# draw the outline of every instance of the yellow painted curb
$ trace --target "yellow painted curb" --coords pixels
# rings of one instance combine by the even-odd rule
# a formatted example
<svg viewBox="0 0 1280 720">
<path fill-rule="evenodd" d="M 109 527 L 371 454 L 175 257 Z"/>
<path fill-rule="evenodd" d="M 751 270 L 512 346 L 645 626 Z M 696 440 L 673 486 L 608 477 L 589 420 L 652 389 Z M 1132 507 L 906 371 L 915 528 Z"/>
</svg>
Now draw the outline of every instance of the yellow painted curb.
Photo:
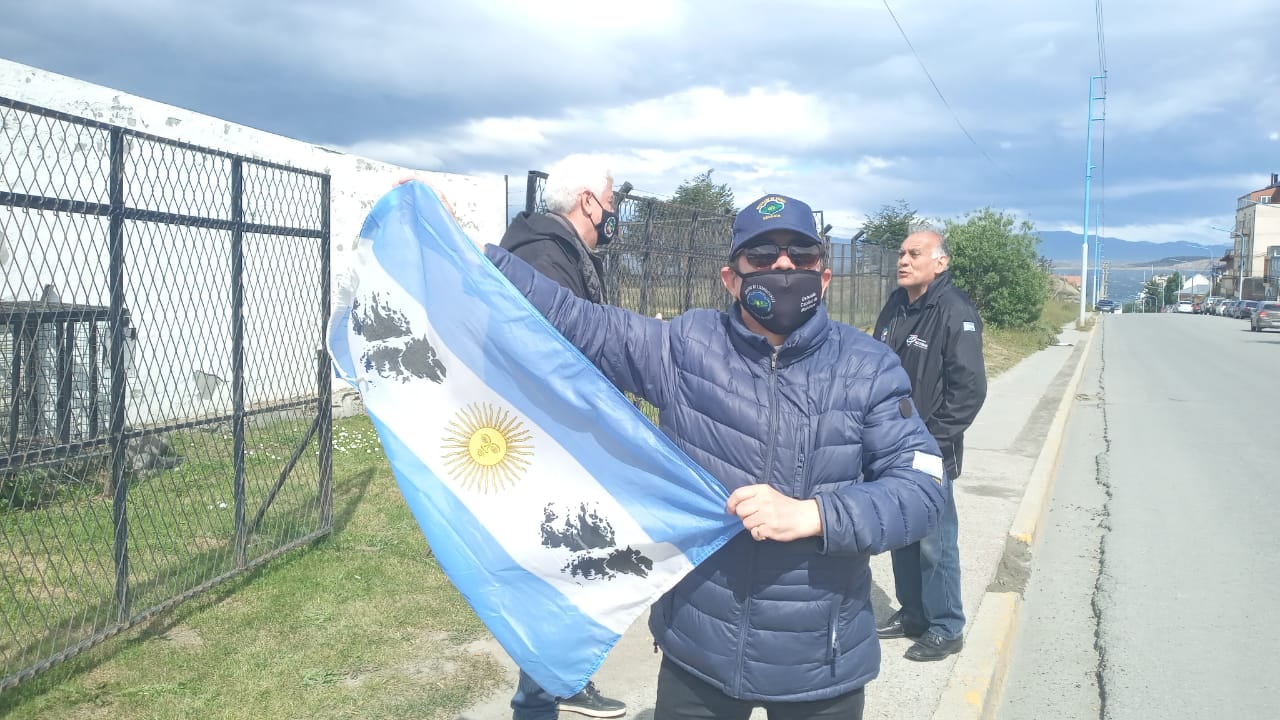
<svg viewBox="0 0 1280 720">
<path fill-rule="evenodd" d="M 1072 376 L 1066 387 L 1058 408 L 1047 432 L 1045 444 L 1042 448 L 1032 469 L 1025 492 L 1009 531 L 1010 536 L 1028 546 L 1032 544 L 1039 524 L 1047 507 L 1068 423 L 1086 362 L 1098 331 L 1096 327 L 1088 333 L 1088 339 Z"/>
<path fill-rule="evenodd" d="M 987 592 L 982 597 L 974 621 L 965 637 L 965 646 L 958 658 L 932 718 L 936 720 L 989 720 L 1000 706 L 1015 631 L 1023 599 L 1018 592 Z M 1046 440 L 1031 471 L 1026 490 L 1008 533 L 1010 538 L 1028 547 L 1032 544 L 1048 506 L 1066 429 L 1097 330 L 1096 324 L 1088 331 L 1088 338 L 1046 434 Z"/>
<path fill-rule="evenodd" d="M 978 720 L 985 717 L 989 708 L 996 707 L 1004 676 L 1017 616 L 1022 601 L 1016 592 L 987 592 L 983 597 L 975 621 L 966 635 L 964 649 L 958 659 L 932 720 Z"/>
</svg>

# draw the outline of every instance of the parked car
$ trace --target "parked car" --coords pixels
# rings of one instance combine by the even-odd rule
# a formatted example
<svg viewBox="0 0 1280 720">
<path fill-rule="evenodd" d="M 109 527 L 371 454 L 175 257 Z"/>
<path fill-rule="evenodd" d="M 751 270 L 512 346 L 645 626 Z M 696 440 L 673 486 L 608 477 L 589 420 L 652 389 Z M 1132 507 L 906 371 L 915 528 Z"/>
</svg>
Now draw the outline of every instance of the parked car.
<svg viewBox="0 0 1280 720">
<path fill-rule="evenodd" d="M 1116 313 L 1120 306 L 1116 301 L 1108 299 L 1101 299 L 1095 302 L 1094 310 L 1100 313 Z"/>
<path fill-rule="evenodd" d="M 1255 332 L 1270 329 L 1280 329 L 1280 303 L 1274 302 L 1264 302 L 1259 304 L 1258 308 L 1254 311 L 1250 320 L 1250 329 Z"/>
<path fill-rule="evenodd" d="M 1250 320 L 1254 311 L 1259 306 L 1259 301 L 1247 300 L 1240 303 L 1237 309 L 1235 318 L 1240 319 Z"/>
<path fill-rule="evenodd" d="M 1176 309 L 1176 313 L 1187 313 L 1189 314 L 1194 312 L 1194 308 L 1192 302 L 1185 300 L 1177 302 Z"/>
</svg>

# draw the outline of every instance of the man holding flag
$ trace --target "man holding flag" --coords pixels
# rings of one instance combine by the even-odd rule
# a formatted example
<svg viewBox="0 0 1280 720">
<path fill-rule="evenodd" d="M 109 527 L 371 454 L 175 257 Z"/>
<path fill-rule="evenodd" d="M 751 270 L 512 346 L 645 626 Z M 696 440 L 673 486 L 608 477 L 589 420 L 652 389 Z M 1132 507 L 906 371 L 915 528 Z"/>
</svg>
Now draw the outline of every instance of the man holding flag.
<svg viewBox="0 0 1280 720">
<path fill-rule="evenodd" d="M 723 485 L 681 451 L 538 313 L 466 236 L 446 202 L 423 183 L 403 181 L 374 205 L 350 250 L 335 256 L 334 289 L 326 342 L 337 375 L 359 389 L 401 493 L 429 545 L 434 560 L 535 687 L 551 700 L 535 711 L 555 713 L 554 698 L 572 698 L 585 690 L 611 648 L 656 599 L 742 530 L 739 521 L 724 510 L 729 496 Z M 586 191 L 564 195 L 594 208 L 605 182 Z M 592 223 L 610 227 L 602 213 Z"/>
<path fill-rule="evenodd" d="M 946 485 L 939 449 L 914 410 L 909 382 L 896 355 L 872 338 L 827 316 L 822 300 L 831 277 L 810 207 L 794 198 L 771 193 L 745 207 L 736 217 L 722 283 L 736 301 L 729 312 L 699 309 L 667 321 L 581 300 L 510 253 L 490 244 L 484 252 L 513 286 L 619 390 L 639 394 L 659 409 L 661 431 L 730 492 L 724 507 L 744 529 L 694 566 L 652 605 L 649 624 L 662 657 L 655 720 L 702 717 L 747 719 L 755 706 L 767 707 L 771 718 L 861 718 L 866 684 L 878 674 L 880 656 L 870 602 L 869 555 L 902 547 L 924 538 L 938 522 Z"/>
</svg>

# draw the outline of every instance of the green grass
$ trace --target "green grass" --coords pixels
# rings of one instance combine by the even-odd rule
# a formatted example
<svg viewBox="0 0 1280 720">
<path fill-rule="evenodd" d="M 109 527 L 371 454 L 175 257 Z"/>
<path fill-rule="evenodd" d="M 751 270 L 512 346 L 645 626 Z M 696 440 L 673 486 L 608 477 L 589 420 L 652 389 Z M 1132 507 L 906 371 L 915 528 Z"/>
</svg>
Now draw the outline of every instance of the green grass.
<svg viewBox="0 0 1280 720">
<path fill-rule="evenodd" d="M 439 718 L 451 716 L 487 693 L 498 673 L 494 657 L 467 647 L 488 633 L 438 567 L 394 482 L 369 420 L 361 417 L 335 423 L 334 533 L 312 546 L 288 554 L 242 577 L 228 582 L 1 695 L 0 716 L 17 720 L 80 718 Z M 269 459 L 273 445 L 265 431 L 254 445 L 277 471 L 280 463 Z M 225 468 L 191 463 L 186 466 L 193 477 L 207 471 L 222 480 Z M 205 530 L 221 533 L 227 526 L 210 523 Z"/>
<path fill-rule="evenodd" d="M 1057 300 L 1050 300 L 1043 308 L 1040 319 L 1034 326 L 1027 328 L 1003 328 L 986 326 L 983 333 L 984 355 L 988 378 L 994 378 L 1015 365 L 1023 359 L 1055 342 L 1063 326 L 1072 322 L 1077 316 L 1077 305 Z"/>
<path fill-rule="evenodd" d="M 3 655 L 6 674 L 42 655 L 89 636 L 114 616 L 113 522 L 107 456 L 99 455 L 60 470 L 20 471 L 15 476 L 36 487 L 26 508 L 0 511 L 7 551 L 5 558 L 17 571 L 5 574 L 12 597 L 0 612 L 15 642 Z M 128 503 L 131 610 L 138 612 L 233 569 L 234 503 L 230 432 L 218 429 L 168 433 L 172 453 L 185 459 L 173 469 L 141 473 L 130 477 Z M 249 541 L 245 552 L 250 560 L 318 529 L 315 447 L 312 443 Z M 300 445 L 309 423 L 297 418 L 249 426 L 246 431 L 246 518 L 252 520 L 294 449 Z"/>
</svg>

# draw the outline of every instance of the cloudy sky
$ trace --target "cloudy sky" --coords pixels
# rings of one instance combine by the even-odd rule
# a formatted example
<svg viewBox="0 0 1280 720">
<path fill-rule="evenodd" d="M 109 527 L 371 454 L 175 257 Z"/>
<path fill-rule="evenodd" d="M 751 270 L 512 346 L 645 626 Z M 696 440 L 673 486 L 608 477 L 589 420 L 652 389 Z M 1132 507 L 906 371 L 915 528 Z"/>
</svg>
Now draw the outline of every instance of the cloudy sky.
<svg viewBox="0 0 1280 720">
<path fill-rule="evenodd" d="M 1010 210 L 1045 230 L 1081 228 L 1088 84 L 1101 65 L 1094 2 L 999 0 L 888 0 L 945 99 L 943 105 L 881 0 L 649 0 L 631 3 L 493 0 L 466 5 L 446 0 L 218 0 L 43 0 L 7 3 L 0 27 L 0 57 L 280 134 L 408 166 L 459 172 L 525 173 L 575 151 L 608 155 L 616 176 L 651 194 L 668 195 L 680 181 L 711 167 L 743 203 L 766 191 L 806 198 L 846 235 L 880 205 L 904 198 L 929 217 L 952 217 L 985 205 Z M 1274 0 L 1111 0 L 1103 5 L 1108 82 L 1105 123 L 1095 123 L 1095 193 L 1103 197 L 1103 234 L 1131 240 L 1225 242 L 1234 214 L 1236 196 L 1265 185 L 1280 168 L 1280 4 Z"/>
</svg>

